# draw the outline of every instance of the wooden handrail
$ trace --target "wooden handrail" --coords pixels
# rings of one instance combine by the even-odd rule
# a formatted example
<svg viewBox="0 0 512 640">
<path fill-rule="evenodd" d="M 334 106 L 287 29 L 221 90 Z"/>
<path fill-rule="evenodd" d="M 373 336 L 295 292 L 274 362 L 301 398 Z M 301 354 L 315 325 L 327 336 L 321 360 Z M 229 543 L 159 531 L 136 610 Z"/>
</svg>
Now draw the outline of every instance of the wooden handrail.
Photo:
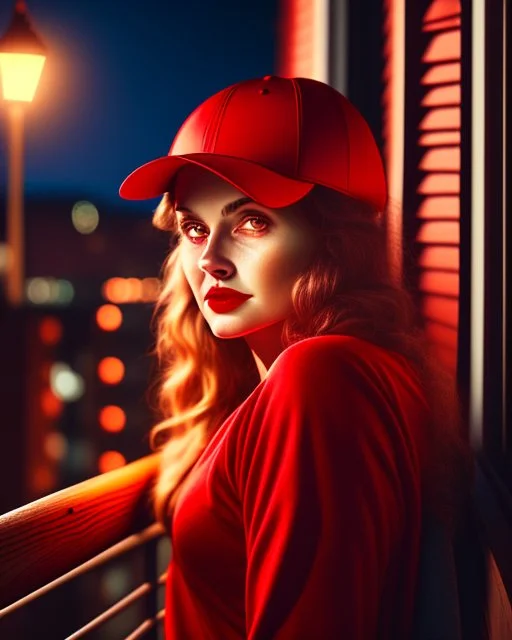
<svg viewBox="0 0 512 640">
<path fill-rule="evenodd" d="M 153 454 L 116 470 L 93 478 L 45 497 L 0 516 L 0 609 L 35 590 L 112 546 L 127 536 L 140 530 L 152 522 L 149 495 L 151 485 L 158 468 L 160 455 Z"/>
</svg>

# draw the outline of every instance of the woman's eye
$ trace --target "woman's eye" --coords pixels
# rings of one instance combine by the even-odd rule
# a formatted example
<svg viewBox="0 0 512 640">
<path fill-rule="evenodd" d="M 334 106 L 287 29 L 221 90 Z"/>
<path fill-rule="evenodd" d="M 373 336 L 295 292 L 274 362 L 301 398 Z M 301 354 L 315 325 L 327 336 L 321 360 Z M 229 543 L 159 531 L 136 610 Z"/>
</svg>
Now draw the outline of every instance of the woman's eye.
<svg viewBox="0 0 512 640">
<path fill-rule="evenodd" d="M 269 226 L 269 221 L 262 216 L 252 216 L 245 218 L 241 227 L 245 227 L 252 231 L 256 232 L 263 231 Z M 246 227 L 249 222 L 250 226 Z"/>
<path fill-rule="evenodd" d="M 208 234 L 202 224 L 192 221 L 185 221 L 180 224 L 180 231 L 188 240 L 195 244 L 199 244 L 206 238 Z M 253 234 L 257 234 L 263 232 L 269 227 L 270 223 L 264 216 L 259 216 L 251 215 L 245 217 L 237 228 L 239 230 L 244 232 L 246 231 Z"/>
<path fill-rule="evenodd" d="M 187 223 L 185 222 L 180 225 L 180 230 L 187 238 L 193 242 L 200 240 L 204 237 L 204 233 L 202 236 L 201 234 L 203 230 L 200 224 L 195 223 L 191 222 Z"/>
</svg>

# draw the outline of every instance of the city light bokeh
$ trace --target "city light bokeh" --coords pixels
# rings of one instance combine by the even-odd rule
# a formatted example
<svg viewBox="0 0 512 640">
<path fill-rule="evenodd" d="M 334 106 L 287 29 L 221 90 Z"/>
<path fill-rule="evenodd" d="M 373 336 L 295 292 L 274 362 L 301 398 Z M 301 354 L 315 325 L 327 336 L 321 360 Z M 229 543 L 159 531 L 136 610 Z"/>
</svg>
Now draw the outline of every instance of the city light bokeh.
<svg viewBox="0 0 512 640">
<path fill-rule="evenodd" d="M 110 304 L 100 306 L 96 313 L 96 320 L 99 327 L 105 331 L 115 331 L 120 327 L 123 321 L 123 315 L 120 309 L 116 305 Z"/>
<path fill-rule="evenodd" d="M 88 201 L 79 201 L 73 206 L 71 216 L 74 228 L 81 234 L 86 235 L 93 233 L 97 229 L 99 222 L 99 213 L 97 207 L 92 203 Z"/>
<path fill-rule="evenodd" d="M 113 385 L 118 384 L 124 378 L 125 372 L 125 367 L 123 362 L 119 358 L 113 357 L 105 357 L 98 363 L 98 375 L 101 381 L 106 384 Z"/>
<path fill-rule="evenodd" d="M 118 451 L 113 450 L 109 450 L 102 453 L 98 460 L 98 469 L 100 473 L 105 473 L 124 466 L 126 465 L 126 460 L 124 456 Z"/>
<path fill-rule="evenodd" d="M 99 413 L 98 420 L 101 427 L 106 431 L 112 433 L 117 433 L 123 430 L 126 424 L 126 415 L 121 407 L 114 405 L 109 405 L 102 408 Z"/>
</svg>

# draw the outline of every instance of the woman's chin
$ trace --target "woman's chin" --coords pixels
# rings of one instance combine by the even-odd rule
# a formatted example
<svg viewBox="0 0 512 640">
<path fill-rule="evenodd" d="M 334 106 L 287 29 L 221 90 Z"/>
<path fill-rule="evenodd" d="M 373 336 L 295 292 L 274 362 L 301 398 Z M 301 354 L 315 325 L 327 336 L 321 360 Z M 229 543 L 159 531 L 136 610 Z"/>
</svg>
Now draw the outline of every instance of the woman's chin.
<svg viewBox="0 0 512 640">
<path fill-rule="evenodd" d="M 218 327 L 213 323 L 209 326 L 214 336 L 220 339 L 230 339 L 242 337 L 253 332 L 250 330 L 237 330 L 233 327 Z"/>
<path fill-rule="evenodd" d="M 241 319 L 233 318 L 213 318 L 208 323 L 214 336 L 220 339 L 229 339 L 247 337 L 261 333 L 262 337 L 282 327 L 283 320 L 269 319 L 267 317 L 266 321 L 254 322 L 242 322 Z"/>
<path fill-rule="evenodd" d="M 227 339 L 243 337 L 259 330 L 264 323 L 258 323 L 242 322 L 240 318 L 229 318 L 225 316 L 223 317 L 217 317 L 208 319 L 207 321 L 214 336 L 220 339 Z"/>
</svg>

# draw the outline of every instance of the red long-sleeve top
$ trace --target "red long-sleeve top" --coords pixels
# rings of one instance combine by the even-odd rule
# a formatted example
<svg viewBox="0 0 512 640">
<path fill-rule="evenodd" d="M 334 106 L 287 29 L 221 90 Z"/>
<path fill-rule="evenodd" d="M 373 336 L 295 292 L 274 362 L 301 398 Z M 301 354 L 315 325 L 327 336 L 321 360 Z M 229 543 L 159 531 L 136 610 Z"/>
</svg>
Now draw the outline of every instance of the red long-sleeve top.
<svg viewBox="0 0 512 640">
<path fill-rule="evenodd" d="M 282 351 L 265 378 L 221 426 L 191 472 L 176 505 L 171 532 L 173 552 L 167 580 L 165 629 L 167 640 L 271 640 L 397 639 L 410 637 L 418 562 L 421 521 L 421 473 L 425 450 L 428 409 L 416 375 L 403 357 L 358 339 L 340 335 L 308 338 Z"/>
</svg>

